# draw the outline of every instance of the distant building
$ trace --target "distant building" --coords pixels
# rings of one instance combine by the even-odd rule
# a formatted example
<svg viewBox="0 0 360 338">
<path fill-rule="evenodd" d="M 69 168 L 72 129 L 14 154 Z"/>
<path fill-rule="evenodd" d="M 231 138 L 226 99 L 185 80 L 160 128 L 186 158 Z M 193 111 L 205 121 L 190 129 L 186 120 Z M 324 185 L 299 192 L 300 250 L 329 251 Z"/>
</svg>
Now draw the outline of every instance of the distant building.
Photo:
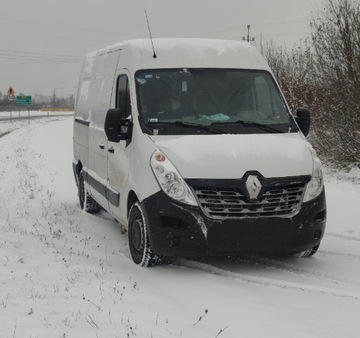
<svg viewBox="0 0 360 338">
<path fill-rule="evenodd" d="M 50 96 L 45 96 L 41 94 L 35 94 L 34 99 L 33 97 L 33 102 L 39 104 L 47 104 L 51 103 L 52 97 Z"/>
</svg>

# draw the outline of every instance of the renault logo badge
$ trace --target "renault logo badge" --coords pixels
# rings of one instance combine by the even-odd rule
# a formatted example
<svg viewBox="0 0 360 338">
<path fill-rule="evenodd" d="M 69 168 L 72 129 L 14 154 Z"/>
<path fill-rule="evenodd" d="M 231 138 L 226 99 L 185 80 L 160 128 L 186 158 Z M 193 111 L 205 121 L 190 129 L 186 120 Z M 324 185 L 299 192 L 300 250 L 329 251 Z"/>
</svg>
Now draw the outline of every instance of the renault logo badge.
<svg viewBox="0 0 360 338">
<path fill-rule="evenodd" d="M 262 185 L 257 176 L 253 175 L 249 175 L 246 181 L 245 185 L 250 198 L 251 199 L 257 199 L 262 187 Z"/>
</svg>

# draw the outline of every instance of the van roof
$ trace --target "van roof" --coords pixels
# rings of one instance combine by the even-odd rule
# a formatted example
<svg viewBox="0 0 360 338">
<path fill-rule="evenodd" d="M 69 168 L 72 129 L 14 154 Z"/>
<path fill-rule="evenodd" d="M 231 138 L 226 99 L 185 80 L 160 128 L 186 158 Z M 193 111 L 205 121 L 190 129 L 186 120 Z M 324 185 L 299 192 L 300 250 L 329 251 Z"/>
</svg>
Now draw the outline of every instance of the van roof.
<svg viewBox="0 0 360 338">
<path fill-rule="evenodd" d="M 134 71 L 141 69 L 176 68 L 225 68 L 248 69 L 261 69 L 270 71 L 267 63 L 254 46 L 247 42 L 239 41 L 212 39 L 180 38 L 160 38 L 152 40 L 156 53 L 156 58 L 153 57 L 152 43 L 150 39 L 143 39 L 129 40 L 112 45 L 87 55 L 87 59 L 121 50 L 121 67 Z"/>
</svg>

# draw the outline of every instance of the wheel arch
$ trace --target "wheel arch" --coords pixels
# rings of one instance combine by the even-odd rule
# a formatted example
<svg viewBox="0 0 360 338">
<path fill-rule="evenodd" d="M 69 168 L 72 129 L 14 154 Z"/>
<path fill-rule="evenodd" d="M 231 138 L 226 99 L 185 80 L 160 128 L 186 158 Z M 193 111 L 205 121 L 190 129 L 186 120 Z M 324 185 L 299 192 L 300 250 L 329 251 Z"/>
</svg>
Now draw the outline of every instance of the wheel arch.
<svg viewBox="0 0 360 338">
<path fill-rule="evenodd" d="M 136 194 L 133 190 L 131 190 L 128 195 L 127 204 L 127 219 L 129 216 L 130 210 L 133 204 L 137 202 L 139 202 L 139 200 Z"/>
</svg>

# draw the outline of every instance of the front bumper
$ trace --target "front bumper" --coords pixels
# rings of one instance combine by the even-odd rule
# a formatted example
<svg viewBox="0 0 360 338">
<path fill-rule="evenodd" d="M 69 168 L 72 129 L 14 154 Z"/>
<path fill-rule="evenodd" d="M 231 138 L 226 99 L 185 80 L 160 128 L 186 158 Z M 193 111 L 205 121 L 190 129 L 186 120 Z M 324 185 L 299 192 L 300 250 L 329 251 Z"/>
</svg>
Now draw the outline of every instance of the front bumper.
<svg viewBox="0 0 360 338">
<path fill-rule="evenodd" d="M 161 255 L 186 257 L 187 256 L 214 255 L 249 253 L 288 254 L 297 253 L 308 250 L 320 243 L 324 233 L 326 222 L 326 209 L 325 192 L 323 191 L 320 196 L 312 201 L 302 204 L 301 209 L 295 215 L 286 217 L 282 216 L 275 217 L 254 217 L 215 219 L 205 216 L 199 207 L 194 207 L 179 203 L 171 199 L 161 191 L 142 201 L 147 219 L 149 239 L 154 253 Z"/>
</svg>

